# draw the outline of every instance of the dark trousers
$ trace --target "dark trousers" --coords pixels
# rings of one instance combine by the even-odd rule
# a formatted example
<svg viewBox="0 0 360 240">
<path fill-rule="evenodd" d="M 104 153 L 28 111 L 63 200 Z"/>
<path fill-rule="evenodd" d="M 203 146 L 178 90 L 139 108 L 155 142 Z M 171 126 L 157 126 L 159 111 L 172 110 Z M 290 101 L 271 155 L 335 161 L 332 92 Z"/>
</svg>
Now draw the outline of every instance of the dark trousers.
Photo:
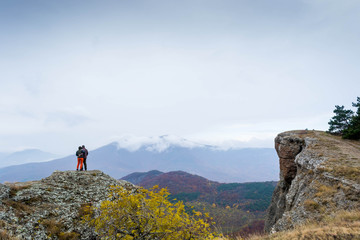
<svg viewBox="0 0 360 240">
<path fill-rule="evenodd" d="M 87 167 L 86 158 L 83 159 L 83 163 L 85 170 L 86 171 L 87 171 Z"/>
</svg>

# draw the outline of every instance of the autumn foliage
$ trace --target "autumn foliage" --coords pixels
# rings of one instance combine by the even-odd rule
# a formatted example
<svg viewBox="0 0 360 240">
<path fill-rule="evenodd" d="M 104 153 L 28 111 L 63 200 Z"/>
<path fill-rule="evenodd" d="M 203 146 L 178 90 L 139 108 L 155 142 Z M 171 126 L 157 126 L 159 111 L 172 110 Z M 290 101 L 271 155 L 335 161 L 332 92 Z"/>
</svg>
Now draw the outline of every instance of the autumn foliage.
<svg viewBox="0 0 360 240">
<path fill-rule="evenodd" d="M 85 222 L 94 227 L 98 235 L 103 239 L 122 239 L 131 240 L 162 239 L 166 240 L 177 239 L 213 239 L 214 235 L 210 228 L 211 221 L 208 215 L 195 211 L 193 215 L 189 215 L 185 210 L 185 205 L 181 202 L 171 202 L 168 200 L 169 192 L 165 189 L 160 189 L 156 186 L 148 190 L 143 188 L 139 188 L 134 191 L 130 191 L 120 186 L 113 186 L 110 190 L 108 201 L 103 201 L 98 208 L 89 208 L 88 213 L 83 218 Z"/>
<path fill-rule="evenodd" d="M 208 180 L 208 179 L 181 171 L 162 173 L 157 171 L 155 176 L 152 171 L 142 175 L 142 180 L 136 183 L 138 185 L 148 189 L 152 188 L 155 185 L 159 185 L 160 188 L 167 188 L 171 194 L 169 198 L 183 201 L 186 209 L 192 208 L 203 213 L 209 213 L 216 223 L 215 228 L 225 234 L 238 234 L 244 232 L 256 233 L 260 232 L 261 226 L 256 225 L 257 222 L 265 219 L 266 210 L 270 203 L 274 189 L 277 183 L 275 182 L 236 183 L 220 183 Z"/>
</svg>

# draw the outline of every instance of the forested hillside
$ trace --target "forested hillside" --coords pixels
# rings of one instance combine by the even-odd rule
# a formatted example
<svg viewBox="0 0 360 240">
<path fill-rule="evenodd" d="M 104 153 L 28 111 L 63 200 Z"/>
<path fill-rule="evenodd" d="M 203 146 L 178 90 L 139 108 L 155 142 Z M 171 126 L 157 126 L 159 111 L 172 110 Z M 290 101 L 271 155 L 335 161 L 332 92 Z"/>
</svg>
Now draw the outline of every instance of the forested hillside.
<svg viewBox="0 0 360 240">
<path fill-rule="evenodd" d="M 149 189 L 157 184 L 160 188 L 168 188 L 171 199 L 182 200 L 189 208 L 192 207 L 196 210 L 204 212 L 209 212 L 214 219 L 218 228 L 225 233 L 244 234 L 263 231 L 265 212 L 270 203 L 272 194 L 277 182 L 230 183 L 221 183 L 209 180 L 200 176 L 191 174 L 181 171 L 177 171 L 165 173 L 153 171 L 142 173 L 133 173 L 121 179 Z"/>
</svg>

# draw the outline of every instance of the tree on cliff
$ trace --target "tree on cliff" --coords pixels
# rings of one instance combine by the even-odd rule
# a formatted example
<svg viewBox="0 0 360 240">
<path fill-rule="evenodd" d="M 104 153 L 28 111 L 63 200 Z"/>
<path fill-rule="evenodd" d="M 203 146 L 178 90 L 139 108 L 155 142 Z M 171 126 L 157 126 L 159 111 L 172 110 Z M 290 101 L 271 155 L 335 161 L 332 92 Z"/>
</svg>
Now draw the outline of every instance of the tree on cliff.
<svg viewBox="0 0 360 240">
<path fill-rule="evenodd" d="M 352 118 L 348 127 L 344 130 L 343 134 L 343 138 L 356 140 L 360 139 L 360 97 L 357 97 L 357 101 L 356 103 L 352 103 L 352 106 L 357 108 L 356 114 L 352 116 Z"/>
<path fill-rule="evenodd" d="M 330 126 L 328 131 L 331 133 L 335 134 L 339 134 L 342 135 L 345 129 L 347 129 L 350 124 L 353 115 L 353 111 L 344 109 L 344 106 L 340 106 L 336 105 L 334 110 L 335 116 L 332 117 L 328 123 Z"/>
<path fill-rule="evenodd" d="M 199 212 L 194 211 L 194 216 L 191 216 L 185 212 L 185 205 L 181 202 L 173 203 L 168 200 L 169 194 L 166 189 L 159 189 L 155 187 L 149 190 L 143 188 L 139 188 L 134 192 L 119 186 L 115 186 L 111 188 L 108 200 L 101 203 L 100 207 L 87 210 L 88 214 L 83 217 L 84 221 L 94 227 L 98 235 L 104 239 L 146 240 L 155 239 L 171 240 L 176 239 L 192 240 L 199 239 L 213 239 L 214 237 L 211 230 L 208 215 L 204 216 Z"/>
<path fill-rule="evenodd" d="M 353 107 L 357 108 L 355 115 L 352 110 L 350 110 L 344 109 L 344 106 L 340 106 L 336 105 L 334 110 L 335 116 L 333 116 L 330 120 L 328 124 L 330 125 L 329 128 L 328 132 L 332 133 L 333 134 L 337 134 L 342 135 L 343 138 L 348 139 L 352 139 L 356 140 L 360 139 L 360 97 L 357 97 L 357 102 L 352 104 Z"/>
</svg>

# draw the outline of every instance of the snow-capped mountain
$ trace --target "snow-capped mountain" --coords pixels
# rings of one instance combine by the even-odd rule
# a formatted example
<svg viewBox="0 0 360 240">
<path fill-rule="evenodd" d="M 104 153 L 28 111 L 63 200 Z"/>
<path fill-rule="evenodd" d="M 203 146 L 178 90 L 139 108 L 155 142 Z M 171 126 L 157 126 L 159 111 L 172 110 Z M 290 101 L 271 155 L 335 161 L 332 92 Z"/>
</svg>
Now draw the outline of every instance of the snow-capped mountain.
<svg viewBox="0 0 360 240">
<path fill-rule="evenodd" d="M 246 182 L 278 180 L 279 175 L 277 154 L 273 148 L 257 148 L 229 149 L 225 150 L 217 147 L 195 143 L 182 138 L 167 135 L 158 137 L 148 138 L 123 138 L 97 149 L 90 151 L 87 162 L 89 169 L 98 169 L 108 174 L 117 179 L 134 172 L 145 172 L 154 169 L 166 172 L 179 170 L 202 176 L 215 181 L 224 182 Z M 38 179 L 48 176 L 55 170 L 75 170 L 77 162 L 74 148 L 74 154 L 67 157 L 46 162 L 19 165 L 0 169 L 0 182 L 7 181 L 22 181 Z"/>
</svg>

